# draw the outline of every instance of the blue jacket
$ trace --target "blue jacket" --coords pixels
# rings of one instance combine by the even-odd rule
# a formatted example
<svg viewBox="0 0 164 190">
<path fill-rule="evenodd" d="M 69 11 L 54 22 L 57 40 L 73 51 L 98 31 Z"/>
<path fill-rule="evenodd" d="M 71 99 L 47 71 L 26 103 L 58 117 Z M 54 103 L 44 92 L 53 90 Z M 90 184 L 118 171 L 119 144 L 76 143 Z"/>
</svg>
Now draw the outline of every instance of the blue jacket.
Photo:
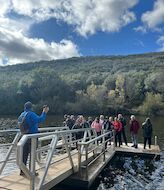
<svg viewBox="0 0 164 190">
<path fill-rule="evenodd" d="M 27 109 L 25 109 L 24 112 L 28 112 L 28 113 L 26 117 L 26 121 L 29 127 L 29 134 L 39 133 L 38 132 L 39 123 L 43 122 L 43 120 L 44 122 L 46 118 L 46 114 L 45 112 L 41 112 L 43 113 L 39 116 L 32 111 Z"/>
</svg>

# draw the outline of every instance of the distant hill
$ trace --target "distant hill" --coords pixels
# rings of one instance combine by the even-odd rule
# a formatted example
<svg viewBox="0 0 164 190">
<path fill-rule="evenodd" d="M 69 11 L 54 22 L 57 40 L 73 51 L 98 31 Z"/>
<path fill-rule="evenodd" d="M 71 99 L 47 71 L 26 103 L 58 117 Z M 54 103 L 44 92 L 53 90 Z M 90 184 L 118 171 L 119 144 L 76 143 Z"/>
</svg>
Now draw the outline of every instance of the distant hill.
<svg viewBox="0 0 164 190">
<path fill-rule="evenodd" d="M 66 59 L 60 60 L 44 61 L 0 67 L 0 114 L 15 114 L 21 111 L 25 101 L 30 100 L 35 104 L 38 111 L 42 104 L 49 104 L 51 108 L 51 113 L 56 114 L 72 113 L 81 114 L 97 114 L 101 113 L 108 114 L 115 114 L 120 111 L 126 113 L 155 114 L 164 114 L 164 73 L 164 52 L 158 53 L 151 53 L 135 55 L 121 56 L 92 56 Z"/>
</svg>

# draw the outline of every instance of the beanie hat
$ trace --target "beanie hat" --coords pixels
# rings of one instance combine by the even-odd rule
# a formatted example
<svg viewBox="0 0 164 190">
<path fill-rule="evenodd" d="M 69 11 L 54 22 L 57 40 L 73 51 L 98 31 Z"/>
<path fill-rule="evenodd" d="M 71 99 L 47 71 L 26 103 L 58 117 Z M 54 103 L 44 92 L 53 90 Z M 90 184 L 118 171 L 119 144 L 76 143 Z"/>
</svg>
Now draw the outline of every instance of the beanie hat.
<svg viewBox="0 0 164 190">
<path fill-rule="evenodd" d="M 32 109 L 32 103 L 29 101 L 24 104 L 24 109 Z"/>
</svg>

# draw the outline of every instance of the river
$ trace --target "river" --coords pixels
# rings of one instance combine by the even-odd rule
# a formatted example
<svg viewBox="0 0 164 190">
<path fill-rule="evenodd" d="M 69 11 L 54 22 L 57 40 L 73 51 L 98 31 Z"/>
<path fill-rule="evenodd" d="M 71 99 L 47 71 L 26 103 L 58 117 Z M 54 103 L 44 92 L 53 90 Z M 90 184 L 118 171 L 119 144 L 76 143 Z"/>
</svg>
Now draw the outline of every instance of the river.
<svg viewBox="0 0 164 190">
<path fill-rule="evenodd" d="M 153 126 L 153 137 L 156 136 L 158 137 L 158 143 L 160 147 L 161 151 L 161 159 L 157 161 L 155 160 L 138 157 L 137 156 L 133 157 L 123 157 L 119 155 L 115 156 L 114 158 L 103 171 L 96 180 L 96 184 L 93 188 L 93 189 L 100 190 L 164 190 L 164 128 L 164 117 L 151 117 L 151 119 Z M 139 142 L 143 143 L 142 130 L 140 130 L 139 135 Z M 141 116 L 137 118 L 140 123 L 142 123 L 145 119 L 145 117 Z M 130 142 L 129 128 L 127 128 L 127 135 Z M 127 120 L 129 120 L 128 117 Z"/>
<path fill-rule="evenodd" d="M 112 160 L 98 177 L 95 181 L 95 184 L 89 189 L 96 190 L 138 190 L 142 189 L 149 190 L 164 190 L 164 128 L 164 117 L 150 117 L 153 125 L 153 137 L 156 136 L 158 137 L 158 143 L 161 149 L 161 158 L 159 161 L 147 159 L 145 159 L 138 157 L 122 157 L 118 155 Z M 4 117 L 0 117 L 0 125 L 1 129 L 12 127 L 14 128 L 16 123 L 16 117 L 2 116 Z M 61 126 L 62 124 L 63 118 L 54 116 L 48 116 L 46 121 L 40 125 L 43 126 Z M 16 165 L 11 164 L 5 172 L 8 173 L 11 169 L 16 170 Z M 64 190 L 71 189 L 73 188 L 65 187 L 59 185 L 55 190 Z M 141 123 L 147 118 L 143 116 L 136 116 L 137 120 Z M 139 142 L 143 143 L 142 128 L 139 133 Z M 126 131 L 127 136 L 130 143 L 129 127 L 127 124 Z M 1 148 L 0 161 L 5 153 L 5 150 Z M 128 124 L 129 120 L 129 117 L 126 117 Z M 154 143 L 154 137 L 153 139 L 153 145 Z"/>
</svg>

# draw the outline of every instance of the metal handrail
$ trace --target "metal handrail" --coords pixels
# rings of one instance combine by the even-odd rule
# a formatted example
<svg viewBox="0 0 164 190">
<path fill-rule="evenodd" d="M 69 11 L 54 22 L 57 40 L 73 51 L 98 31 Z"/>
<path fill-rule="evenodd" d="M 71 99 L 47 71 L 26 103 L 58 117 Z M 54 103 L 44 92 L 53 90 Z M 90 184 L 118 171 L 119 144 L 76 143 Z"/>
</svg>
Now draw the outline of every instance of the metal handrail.
<svg viewBox="0 0 164 190">
<path fill-rule="evenodd" d="M 81 169 L 84 168 L 86 169 L 85 176 L 87 181 L 88 177 L 88 167 L 93 163 L 101 156 L 103 155 L 103 161 L 105 161 L 105 153 L 107 149 L 107 147 L 105 147 L 108 141 L 113 140 L 113 149 L 115 148 L 114 137 L 114 130 L 107 132 L 105 132 L 99 136 L 95 137 L 96 138 L 89 140 L 91 141 L 83 142 L 79 142 L 78 145 L 78 158 L 79 172 L 80 176 L 81 174 Z M 102 150 L 99 155 L 98 153 L 96 156 L 95 151 L 100 147 L 102 147 Z M 89 161 L 89 157 L 88 156 L 92 151 L 93 153 L 93 159 Z M 92 144 L 95 143 L 95 146 L 93 149 L 89 150 L 90 143 L 91 144 Z M 85 151 L 84 154 L 81 150 L 81 146 L 83 146 L 85 147 Z M 85 161 L 82 166 L 82 156 L 85 156 Z M 99 146 L 96 142 L 100 140 L 102 140 L 102 144 L 99 144 Z M 109 138 L 105 140 L 105 137 L 109 135 L 110 133 L 110 137 Z"/>
<path fill-rule="evenodd" d="M 74 165 L 72 156 L 78 152 L 74 151 L 72 154 L 71 152 L 71 148 L 78 144 L 80 145 L 80 150 L 81 156 L 85 154 L 84 153 L 85 151 L 86 160 L 88 160 L 88 154 L 92 151 L 94 152 L 96 149 L 89 150 L 88 147 L 93 144 L 97 146 L 97 141 L 101 139 L 102 137 L 103 141 L 102 146 L 103 148 L 105 145 L 105 136 L 109 134 L 111 132 L 105 133 L 97 137 L 97 135 L 95 131 L 96 130 L 91 128 L 79 129 L 73 129 L 71 130 L 67 127 L 49 127 L 45 128 L 39 128 L 40 133 L 32 134 L 26 134 L 22 136 L 19 129 L 11 130 L 5 130 L 0 131 L 3 134 L 7 132 L 15 132 L 20 135 L 15 137 L 14 141 L 11 143 L 6 144 L 6 146 L 11 146 L 10 153 L 9 151 L 9 156 L 6 156 L 5 163 L 10 160 L 9 157 L 14 146 L 17 146 L 17 164 L 19 167 L 25 174 L 30 180 L 30 189 L 33 190 L 37 189 L 41 189 L 44 184 L 47 173 L 50 166 L 51 165 L 61 160 L 56 160 L 54 161 L 52 160 L 55 155 L 54 152 L 58 146 L 58 142 L 60 141 L 62 149 L 64 147 L 66 151 L 66 158 L 69 158 L 70 164 L 72 169 L 72 173 L 76 172 L 75 171 L 75 167 Z M 35 179 L 36 163 L 37 159 L 37 155 L 42 152 L 46 151 L 46 159 L 45 166 L 43 166 L 43 163 L 41 168 L 44 169 L 43 175 L 40 179 L 38 186 L 36 188 Z M 25 144 L 25 143 L 30 140 L 31 142 L 31 150 L 30 169 L 28 169 L 26 165 L 23 162 L 23 148 Z M 83 135 L 81 139 L 75 139 L 73 138 L 74 134 L 79 132 L 83 132 Z M 48 139 L 48 145 L 46 144 L 45 146 L 37 148 L 38 141 L 39 142 L 47 142 Z M 58 158 L 60 159 L 64 159 L 64 157 L 62 158 Z M 88 167 L 89 163 L 88 164 L 86 167 Z M 79 165 L 81 164 L 80 162 Z"/>
<path fill-rule="evenodd" d="M 12 134 L 10 133 L 15 133 L 15 136 L 12 142 L 12 143 L 3 144 L 3 146 L 9 146 L 9 148 L 4 159 L 4 161 L 3 159 L 0 163 L 2 164 L 0 167 L 0 175 L 1 175 L 7 163 L 7 162 L 11 160 L 10 157 L 13 150 L 16 146 L 21 136 L 20 130 L 15 130 L 12 129 L 8 130 L 0 130 L 0 133 L 4 134 L 5 133 L 10 134 L 8 133 Z"/>
<path fill-rule="evenodd" d="M 43 140 L 47 140 L 47 139 L 51 141 L 50 144 L 47 156 L 46 164 L 44 169 L 44 173 L 42 177 L 41 176 L 39 184 L 37 188 L 37 189 L 41 189 L 44 184 L 45 179 L 49 168 L 52 163 L 51 162 L 54 155 L 54 152 L 57 146 L 58 140 L 62 139 L 62 146 L 65 147 L 72 169 L 72 173 L 75 172 L 75 169 L 70 149 L 71 145 L 76 142 L 76 140 L 72 140 L 73 135 L 72 134 L 80 132 L 84 132 L 83 138 L 78 140 L 83 141 L 87 140 L 87 133 L 90 138 L 91 138 L 91 134 L 90 136 L 91 131 L 96 131 L 94 129 L 90 128 L 86 128 L 84 129 L 80 129 L 66 130 L 68 129 L 58 131 L 44 132 L 35 134 L 31 134 L 23 135 L 17 146 L 17 163 L 20 168 L 30 180 L 30 189 L 33 190 L 36 188 L 35 185 L 35 173 L 36 169 L 35 165 L 36 159 L 36 149 L 37 139 Z M 23 160 L 23 148 L 24 144 L 29 140 L 31 140 L 31 166 L 30 170 L 24 165 Z"/>
<path fill-rule="evenodd" d="M 58 131 L 63 130 L 68 130 L 69 128 L 65 126 L 63 127 L 46 127 L 38 128 L 39 132 L 45 131 L 49 131 L 60 130 Z"/>
<path fill-rule="evenodd" d="M 0 167 L 0 175 L 1 175 L 7 163 L 7 162 L 11 161 L 10 157 L 12 152 L 14 148 L 15 147 L 16 147 L 18 142 L 22 135 L 20 132 L 20 129 L 8 129 L 6 130 L 0 130 L 0 134 L 1 134 L 6 137 L 7 136 L 15 133 L 15 136 L 12 142 L 10 143 L 6 143 L 0 144 L 0 147 L 9 147 L 9 148 L 6 154 L 4 159 L 1 161 L 0 162 L 1 166 Z M 68 127 L 45 127 L 43 128 L 38 128 L 38 131 L 41 132 L 59 130 L 57 131 L 64 130 L 68 130 Z M 12 159 L 13 161 L 13 158 Z"/>
<path fill-rule="evenodd" d="M 38 130 L 39 132 L 46 131 L 62 130 L 68 130 L 69 128 L 65 126 L 66 127 L 44 127 L 38 128 Z M 8 129 L 6 130 L 0 130 L 0 133 L 4 133 L 15 132 L 20 132 L 20 129 Z"/>
<path fill-rule="evenodd" d="M 13 132 L 20 132 L 20 130 L 18 129 L 9 129 L 5 130 L 0 130 L 0 133 L 4 133 Z"/>
<path fill-rule="evenodd" d="M 77 144 L 82 145 L 87 145 L 92 143 L 96 141 L 97 140 L 99 140 L 108 135 L 112 133 L 113 133 L 113 131 L 109 131 L 109 132 L 104 133 L 98 136 L 93 139 L 89 140 L 91 141 L 84 142 L 80 142 Z"/>
</svg>

